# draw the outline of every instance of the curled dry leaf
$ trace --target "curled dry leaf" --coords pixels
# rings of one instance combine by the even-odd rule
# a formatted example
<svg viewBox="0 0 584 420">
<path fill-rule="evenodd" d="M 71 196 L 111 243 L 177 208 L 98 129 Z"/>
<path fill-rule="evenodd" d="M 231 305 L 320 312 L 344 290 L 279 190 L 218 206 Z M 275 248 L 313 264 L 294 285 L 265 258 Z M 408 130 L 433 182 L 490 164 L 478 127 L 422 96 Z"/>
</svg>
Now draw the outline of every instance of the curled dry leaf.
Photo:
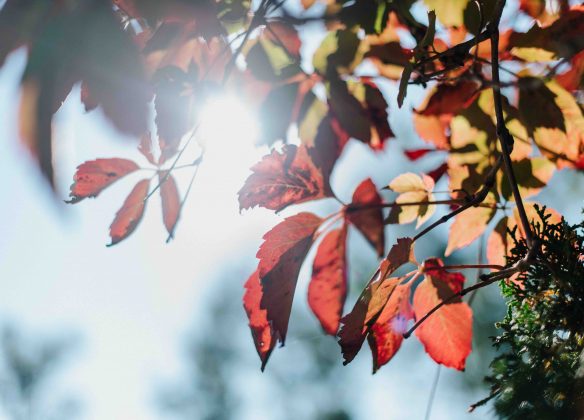
<svg viewBox="0 0 584 420">
<path fill-rule="evenodd" d="M 122 207 L 118 211 L 110 227 L 110 232 L 111 242 L 108 246 L 115 245 L 130 235 L 136 228 L 142 218 L 145 206 L 145 201 L 149 190 L 150 180 L 145 179 L 138 182 L 133 189 L 124 202 Z"/>
<path fill-rule="evenodd" d="M 319 320 L 323 329 L 326 333 L 334 336 L 338 329 L 347 293 L 347 273 L 346 250 L 347 228 L 344 224 L 343 227 L 329 232 L 320 243 L 313 263 L 312 276 L 308 289 L 308 302 L 311 309 Z"/>
<path fill-rule="evenodd" d="M 70 199 L 67 203 L 76 203 L 88 197 L 97 197 L 101 191 L 109 186 L 113 183 L 126 175 L 139 169 L 139 166 L 134 162 L 130 160 L 118 158 L 112 158 L 108 159 L 99 159 L 85 162 L 78 166 L 77 170 L 74 176 L 74 181 L 70 188 Z"/>
<path fill-rule="evenodd" d="M 451 299 L 452 296 L 461 291 L 465 280 L 463 275 L 459 273 L 452 273 L 440 268 L 444 266 L 440 259 L 429 259 L 424 262 L 425 277 L 415 290 L 413 301 L 413 307 L 416 319 L 419 320 L 440 303 L 449 300 L 448 302 L 428 318 L 416 329 L 415 334 L 424 346 L 426 351 L 435 362 L 460 370 L 464 370 L 466 358 L 471 353 L 472 341 L 472 309 L 459 297 Z"/>
</svg>

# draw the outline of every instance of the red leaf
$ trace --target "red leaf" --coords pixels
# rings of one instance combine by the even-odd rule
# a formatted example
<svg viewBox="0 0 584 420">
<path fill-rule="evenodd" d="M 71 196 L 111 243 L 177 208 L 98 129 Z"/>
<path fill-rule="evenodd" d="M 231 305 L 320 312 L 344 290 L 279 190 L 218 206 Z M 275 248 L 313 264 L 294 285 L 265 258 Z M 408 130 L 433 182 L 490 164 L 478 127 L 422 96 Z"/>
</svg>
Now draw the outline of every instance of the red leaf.
<svg viewBox="0 0 584 420">
<path fill-rule="evenodd" d="M 342 326 L 338 334 L 339 342 L 344 359 L 345 365 L 352 361 L 359 351 L 372 324 L 385 306 L 394 289 L 403 279 L 393 278 L 386 278 L 402 265 L 414 260 L 413 251 L 413 242 L 411 238 L 399 238 L 392 247 L 387 257 L 381 262 L 377 278 L 366 286 L 352 310 L 341 319 Z"/>
<path fill-rule="evenodd" d="M 407 329 L 407 322 L 413 318 L 413 312 L 409 301 L 410 297 L 410 285 L 398 285 L 391 295 L 387 303 L 372 327 L 367 339 L 373 355 L 373 374 L 391 359 L 399 349 L 403 340 L 403 334 Z"/>
<path fill-rule="evenodd" d="M 303 212 L 287 218 L 264 235 L 264 241 L 255 257 L 260 260 L 258 270 L 263 288 L 263 295 L 260 307 L 267 309 L 267 317 L 274 330 L 274 334 L 283 345 L 285 341 L 293 298 L 299 272 L 305 257 L 313 241 L 315 233 L 323 220 L 310 213 Z"/>
<path fill-rule="evenodd" d="M 433 179 L 436 184 L 448 170 L 448 164 L 444 163 L 442 164 L 436 168 L 428 172 L 427 175 Z"/>
<path fill-rule="evenodd" d="M 159 172 L 160 192 L 164 224 L 169 234 L 170 239 L 173 235 L 175 226 L 178 220 L 180 208 L 180 198 L 175 179 L 166 171 Z"/>
<path fill-rule="evenodd" d="M 243 304 L 249 320 L 249 325 L 256 348 L 262 362 L 261 370 L 263 371 L 270 355 L 276 343 L 272 330 L 267 318 L 267 311 L 260 308 L 263 293 L 257 269 L 249 278 L 245 284 L 245 293 L 243 299 Z"/>
<path fill-rule="evenodd" d="M 451 300 L 428 318 L 416 329 L 415 333 L 424 346 L 426 351 L 434 361 L 443 365 L 464 371 L 466 357 L 470 354 L 472 345 L 472 309 L 459 297 Z M 454 294 L 461 291 L 464 283 L 464 276 L 459 273 L 451 273 L 444 270 L 437 270 L 431 268 L 444 266 L 440 259 L 429 259 L 424 264 L 426 272 L 425 279 L 417 287 L 414 295 L 413 306 L 416 319 L 420 319 L 441 302 L 449 298 Z"/>
<path fill-rule="evenodd" d="M 290 205 L 331 196 L 330 187 L 324 182 L 322 173 L 318 170 L 311 158 L 305 146 L 286 145 L 281 154 L 274 150 L 251 168 L 253 172 L 248 178 L 239 193 L 240 210 L 260 206 L 272 210 L 279 211 Z"/>
<path fill-rule="evenodd" d="M 351 206 L 373 206 L 382 204 L 383 201 L 371 179 L 365 179 L 355 190 L 353 195 L 352 202 L 347 210 L 347 218 L 365 237 L 368 241 L 376 250 L 379 256 L 383 256 L 385 244 L 383 216 L 381 207 L 358 211 L 351 210 Z"/>
<path fill-rule="evenodd" d="M 436 151 L 436 149 L 432 149 L 425 148 L 421 149 L 417 149 L 405 150 L 404 153 L 408 158 L 409 160 L 414 161 L 415 161 L 423 157 L 429 153 L 432 152 Z"/>
<path fill-rule="evenodd" d="M 419 114 L 427 116 L 432 115 L 455 114 L 471 105 L 479 91 L 479 86 L 475 81 L 462 80 L 453 85 L 445 84 L 440 84 L 430 95 L 425 106 L 421 109 L 417 111 Z"/>
<path fill-rule="evenodd" d="M 383 280 L 378 280 L 370 284 L 364 289 L 352 310 L 346 315 L 341 320 L 342 325 L 338 333 L 339 343 L 344 360 L 342 364 L 346 365 L 353 360 L 360 350 L 366 337 L 369 332 L 372 325 L 388 301 L 399 282 L 404 279 L 394 277 Z"/>
<path fill-rule="evenodd" d="M 115 218 L 110 227 L 110 236 L 112 241 L 108 246 L 115 245 L 130 235 L 135 229 L 142 218 L 145 205 L 145 200 L 149 190 L 150 179 L 145 179 L 137 183 L 124 202 L 123 206 L 117 211 Z"/>
<path fill-rule="evenodd" d="M 99 159 L 92 161 L 88 161 L 78 166 L 77 170 L 74 176 L 74 182 L 70 188 L 70 199 L 67 203 L 76 203 L 88 197 L 95 197 L 104 189 L 122 177 L 139 169 L 139 167 L 135 162 L 125 159 L 115 158 L 109 159 Z"/>
<path fill-rule="evenodd" d="M 336 229 L 328 233 L 320 244 L 313 264 L 312 277 L 308 290 L 308 302 L 310 307 L 319 320 L 325 332 L 331 335 L 335 335 L 338 329 L 347 292 L 346 249 L 347 228 L 344 224 L 341 229 Z"/>
</svg>

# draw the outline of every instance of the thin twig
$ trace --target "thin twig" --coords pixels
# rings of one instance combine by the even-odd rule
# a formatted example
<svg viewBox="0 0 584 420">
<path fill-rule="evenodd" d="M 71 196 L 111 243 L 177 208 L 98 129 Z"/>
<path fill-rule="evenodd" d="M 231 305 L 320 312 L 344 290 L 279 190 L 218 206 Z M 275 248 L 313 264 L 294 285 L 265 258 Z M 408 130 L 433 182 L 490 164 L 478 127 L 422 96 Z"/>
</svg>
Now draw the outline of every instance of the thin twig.
<svg viewBox="0 0 584 420">
<path fill-rule="evenodd" d="M 424 236 L 438 226 L 448 221 L 453 217 L 471 207 L 476 207 L 485 200 L 490 190 L 494 187 L 496 180 L 496 175 L 502 164 L 502 159 L 500 156 L 494 165 L 490 170 L 486 177 L 483 185 L 478 192 L 467 198 L 467 202 L 451 212 L 445 215 L 417 234 L 413 239 L 415 241 Z"/>
</svg>

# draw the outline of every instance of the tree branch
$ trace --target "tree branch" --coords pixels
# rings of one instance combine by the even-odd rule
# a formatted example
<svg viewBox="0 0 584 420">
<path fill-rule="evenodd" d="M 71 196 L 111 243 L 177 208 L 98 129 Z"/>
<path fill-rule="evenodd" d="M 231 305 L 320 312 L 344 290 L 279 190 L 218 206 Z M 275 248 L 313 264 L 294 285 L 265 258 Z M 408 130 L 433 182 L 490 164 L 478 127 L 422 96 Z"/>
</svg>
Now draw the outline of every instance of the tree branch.
<svg viewBox="0 0 584 420">
<path fill-rule="evenodd" d="M 510 155 L 513 148 L 514 139 L 509 132 L 505 124 L 505 120 L 503 111 L 502 96 L 500 88 L 499 65 L 499 32 L 498 27 L 506 0 L 498 0 L 495 6 L 494 16 L 488 27 L 490 33 L 491 45 L 491 51 L 492 87 L 494 98 L 497 132 L 497 136 L 501 145 L 505 173 L 509 182 L 517 208 L 522 226 L 525 233 L 527 245 L 530 249 L 533 245 L 533 238 L 530 225 L 526 213 L 516 179 Z"/>
</svg>

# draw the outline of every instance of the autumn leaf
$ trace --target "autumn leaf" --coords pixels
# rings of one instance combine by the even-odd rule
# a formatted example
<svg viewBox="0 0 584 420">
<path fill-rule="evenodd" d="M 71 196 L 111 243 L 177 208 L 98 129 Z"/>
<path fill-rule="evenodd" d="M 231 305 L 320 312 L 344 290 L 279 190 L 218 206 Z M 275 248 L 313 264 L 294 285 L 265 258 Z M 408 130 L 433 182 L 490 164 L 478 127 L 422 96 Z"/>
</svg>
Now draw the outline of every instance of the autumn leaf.
<svg viewBox="0 0 584 420">
<path fill-rule="evenodd" d="M 43 175 L 53 185 L 53 153 L 51 124 L 53 115 L 60 107 L 76 82 L 83 81 L 86 91 L 90 92 L 92 106 L 101 105 L 104 114 L 118 129 L 127 134 L 139 135 L 146 131 L 148 93 L 142 60 L 129 34 L 122 29 L 108 2 L 101 2 L 97 4 L 79 4 L 60 11 L 35 30 L 35 38 L 30 40 L 28 60 L 22 79 L 22 91 L 19 115 L 20 135 L 24 143 L 36 160 Z M 23 18 L 33 21 L 39 17 L 32 14 Z"/>
<path fill-rule="evenodd" d="M 347 29 L 329 32 L 315 52 L 313 59 L 313 65 L 316 72 L 321 75 L 326 76 L 331 78 L 337 74 L 343 74 L 352 73 L 356 66 L 361 63 L 368 48 L 368 44 L 364 41 L 360 39 L 355 31 Z"/>
<path fill-rule="evenodd" d="M 434 116 L 446 114 L 455 114 L 471 105 L 476 98 L 479 91 L 479 85 L 473 81 L 461 80 L 453 84 L 447 84 L 443 83 L 438 85 L 428 96 L 424 104 L 415 112 L 425 116 Z"/>
<path fill-rule="evenodd" d="M 239 194 L 240 210 L 259 206 L 276 211 L 280 211 L 290 205 L 332 196 L 329 184 L 324 183 L 323 175 L 317 168 L 312 160 L 306 146 L 285 145 L 281 153 L 274 150 L 251 168 L 253 173 L 249 176 Z"/>
<path fill-rule="evenodd" d="M 428 154 L 429 153 L 434 152 L 437 150 L 435 149 L 421 148 L 423 149 L 415 149 L 405 150 L 404 153 L 407 157 L 408 159 L 412 161 L 416 161 L 422 158 Z"/>
<path fill-rule="evenodd" d="M 275 337 L 284 345 L 285 341 L 295 288 L 299 272 L 305 257 L 313 242 L 315 233 L 323 220 L 311 213 L 303 212 L 287 218 L 264 235 L 264 241 L 256 255 L 259 260 L 258 271 L 262 283 L 263 295 L 261 301 L 261 308 L 267 310 L 267 318 L 273 328 Z"/>
<path fill-rule="evenodd" d="M 485 231 L 489 223 L 496 213 L 495 200 L 491 193 L 482 203 L 486 205 L 490 204 L 491 207 L 482 206 L 469 208 L 455 216 L 454 222 L 450 227 L 448 238 L 448 244 L 445 252 L 445 256 L 449 256 L 455 250 L 463 248 L 469 245 L 482 235 Z"/>
<path fill-rule="evenodd" d="M 150 180 L 145 179 L 137 183 L 124 202 L 122 207 L 118 211 L 110 227 L 110 236 L 112 241 L 108 246 L 115 245 L 130 235 L 136 228 L 142 218 L 145 206 L 145 201 L 149 190 Z"/>
<path fill-rule="evenodd" d="M 179 217 L 180 205 L 180 198 L 175 179 L 168 171 L 160 171 L 159 176 L 160 192 L 162 207 L 163 221 L 169 235 L 169 239 L 173 237 L 175 227 Z"/>
<path fill-rule="evenodd" d="M 426 351 L 435 362 L 460 370 L 464 370 L 466 358 L 471 353 L 472 339 L 472 309 L 459 297 L 451 299 L 453 295 L 461 291 L 465 280 L 463 275 L 459 273 L 451 273 L 440 268 L 444 264 L 438 259 L 429 259 L 424 262 L 425 277 L 415 290 L 413 301 L 413 308 L 416 319 L 420 319 L 436 306 L 446 300 L 450 300 L 446 304 L 429 317 L 416 329 L 415 334 L 424 346 Z"/>
<path fill-rule="evenodd" d="M 331 81 L 327 84 L 328 88 L 329 102 L 331 111 L 345 132 L 350 136 L 368 144 L 373 150 L 382 150 L 385 143 L 389 138 L 394 136 L 388 122 L 387 103 L 379 88 L 370 80 L 363 78 L 360 82 L 336 80 Z"/>
<path fill-rule="evenodd" d="M 382 311 L 373 325 L 367 338 L 370 346 L 373 358 L 373 373 L 392 359 L 399 349 L 403 340 L 403 334 L 407 329 L 407 325 L 409 320 L 413 319 L 413 312 L 409 301 L 410 297 L 410 285 L 397 285 L 394 290 Z"/>
<path fill-rule="evenodd" d="M 409 238 L 399 238 L 390 250 L 387 256 L 380 264 L 377 274 L 361 293 L 352 310 L 341 319 L 342 326 L 338 332 L 339 342 L 344 359 L 345 365 L 351 362 L 359 351 L 372 325 L 386 305 L 395 287 L 402 282 L 403 278 L 388 277 L 404 264 L 414 261 L 413 248 L 413 240 Z"/>
<path fill-rule="evenodd" d="M 343 227 L 329 232 L 324 238 L 319 246 L 313 263 L 312 276 L 308 289 L 308 303 L 313 312 L 319 320 L 326 334 L 335 335 L 338 329 L 341 316 L 347 293 L 347 272 L 346 251 L 347 229 L 345 224 Z"/>
<path fill-rule="evenodd" d="M 88 161 L 78 166 L 77 170 L 74 176 L 74 181 L 70 188 L 70 199 L 67 203 L 76 203 L 88 197 L 97 197 L 102 190 L 108 187 L 113 183 L 126 175 L 138 170 L 139 166 L 134 162 L 130 160 L 118 158 L 111 158 L 109 159 L 97 159 L 92 161 Z"/>
<path fill-rule="evenodd" d="M 424 2 L 429 9 L 435 11 L 438 19 L 444 26 L 451 27 L 459 27 L 464 25 L 464 11 L 467 6 L 468 0 L 424 0 Z"/>
<path fill-rule="evenodd" d="M 267 311 L 260 307 L 263 294 L 260 280 L 257 269 L 245 283 L 245 293 L 243 299 L 243 305 L 249 320 L 249 325 L 256 349 L 262 362 L 261 369 L 263 371 L 270 355 L 276 344 L 276 339 L 273 334 L 273 331 L 267 318 Z"/>
<path fill-rule="evenodd" d="M 396 205 L 394 205 L 384 223 L 396 224 L 395 223 L 403 224 L 412 222 L 417 219 L 417 228 L 430 218 L 435 211 L 436 206 L 432 204 L 423 204 L 434 201 L 434 197 L 432 193 L 435 184 L 433 178 L 425 174 L 419 175 L 412 173 L 405 173 L 398 176 L 391 181 L 389 187 L 392 191 L 400 193 L 395 201 Z"/>
<path fill-rule="evenodd" d="M 381 210 L 382 198 L 378 193 L 375 185 L 371 179 L 366 179 L 354 190 L 352 201 L 346 210 L 346 218 L 352 224 L 362 233 L 367 240 L 375 249 L 378 255 L 382 257 L 385 246 L 385 240 L 382 208 Z M 359 207 L 365 207 L 365 209 L 359 209 Z"/>
</svg>

